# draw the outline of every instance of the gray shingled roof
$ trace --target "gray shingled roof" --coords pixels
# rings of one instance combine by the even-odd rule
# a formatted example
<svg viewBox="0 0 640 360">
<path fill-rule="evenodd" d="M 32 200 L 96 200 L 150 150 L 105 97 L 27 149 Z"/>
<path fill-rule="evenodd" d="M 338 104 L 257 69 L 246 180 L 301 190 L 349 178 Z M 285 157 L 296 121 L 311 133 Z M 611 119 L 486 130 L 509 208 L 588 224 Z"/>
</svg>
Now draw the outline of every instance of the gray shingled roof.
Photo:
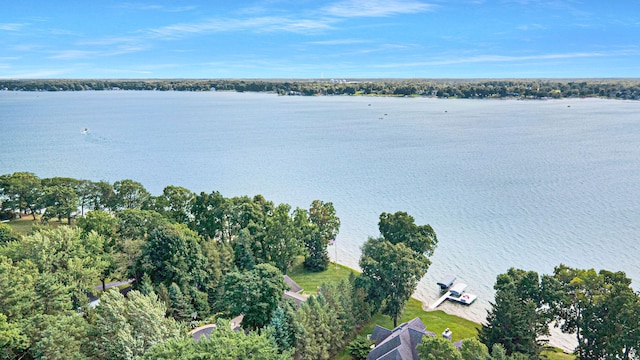
<svg viewBox="0 0 640 360">
<path fill-rule="evenodd" d="M 289 286 L 289 291 L 296 293 L 300 293 L 303 289 L 303 288 L 299 286 L 296 282 L 287 275 L 284 275 L 284 279 L 285 283 Z"/>
<path fill-rule="evenodd" d="M 422 341 L 422 337 L 425 335 L 435 336 L 435 334 L 426 330 L 426 327 L 418 317 L 402 324 L 391 331 L 380 326 L 376 326 L 370 338 L 376 343 L 376 347 L 367 355 L 367 360 L 418 360 L 418 356 L 416 348 Z"/>
<path fill-rule="evenodd" d="M 285 291 L 284 294 L 284 298 L 287 299 L 292 299 L 295 303 L 297 306 L 301 306 L 308 298 L 308 297 L 309 296 L 290 291 Z"/>
</svg>

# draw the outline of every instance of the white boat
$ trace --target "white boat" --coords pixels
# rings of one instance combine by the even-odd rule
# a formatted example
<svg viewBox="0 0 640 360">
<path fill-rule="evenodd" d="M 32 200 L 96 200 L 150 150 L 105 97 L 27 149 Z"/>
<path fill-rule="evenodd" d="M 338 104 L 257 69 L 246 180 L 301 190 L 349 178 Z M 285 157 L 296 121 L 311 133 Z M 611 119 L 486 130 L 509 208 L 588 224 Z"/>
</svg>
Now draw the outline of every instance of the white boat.
<svg viewBox="0 0 640 360">
<path fill-rule="evenodd" d="M 89 133 L 89 132 L 88 128 L 83 128 L 85 129 L 81 130 L 81 134 L 85 135 Z"/>
</svg>

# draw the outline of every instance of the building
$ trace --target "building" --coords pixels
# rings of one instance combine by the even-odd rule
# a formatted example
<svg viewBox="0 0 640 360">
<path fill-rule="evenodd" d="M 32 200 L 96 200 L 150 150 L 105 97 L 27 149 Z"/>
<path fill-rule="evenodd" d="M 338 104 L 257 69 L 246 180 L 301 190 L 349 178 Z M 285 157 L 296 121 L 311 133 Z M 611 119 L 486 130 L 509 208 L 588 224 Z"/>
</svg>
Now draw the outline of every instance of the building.
<svg viewBox="0 0 640 360">
<path fill-rule="evenodd" d="M 284 299 L 291 299 L 295 302 L 297 306 L 301 306 L 308 298 L 308 296 L 301 294 L 303 290 L 296 282 L 287 275 L 284 275 L 284 281 L 290 289 L 284 292 Z"/>
<path fill-rule="evenodd" d="M 422 321 L 417 317 L 408 322 L 401 324 L 393 330 L 390 330 L 376 325 L 369 339 L 374 342 L 375 346 L 366 358 L 368 360 L 418 360 L 417 346 L 421 343 L 423 335 L 435 336 L 435 333 L 428 331 Z"/>
</svg>

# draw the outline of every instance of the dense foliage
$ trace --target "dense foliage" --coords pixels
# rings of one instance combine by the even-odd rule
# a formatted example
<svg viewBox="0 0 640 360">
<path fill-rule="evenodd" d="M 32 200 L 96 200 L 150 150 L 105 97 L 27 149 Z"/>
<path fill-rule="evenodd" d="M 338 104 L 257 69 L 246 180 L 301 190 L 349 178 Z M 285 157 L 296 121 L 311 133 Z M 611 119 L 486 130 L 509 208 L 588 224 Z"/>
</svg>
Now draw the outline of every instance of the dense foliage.
<svg viewBox="0 0 640 360">
<path fill-rule="evenodd" d="M 363 338 L 350 342 L 378 310 L 397 322 L 416 285 L 428 269 L 438 240 L 430 225 L 417 225 L 407 212 L 381 213 L 379 222 L 380 236 L 364 243 L 360 264 L 364 273 L 341 283 L 320 285 L 315 295 L 298 305 L 283 299 L 285 287 L 283 276 L 294 262 L 304 258 L 304 266 L 314 272 L 328 267 L 327 244 L 338 234 L 340 222 L 332 203 L 314 200 L 308 210 L 273 203 L 260 196 L 226 198 L 217 192 L 195 194 L 182 187 L 167 186 L 159 197 L 149 194 L 140 183 L 126 179 L 113 184 L 66 178 L 41 179 L 32 173 L 22 172 L 0 176 L 0 211 L 11 218 L 19 216 L 44 220 L 24 235 L 0 223 L 0 359 L 223 359 L 331 359 L 348 345 L 354 356 L 364 358 L 368 344 Z M 576 335 L 579 359 L 637 359 L 640 346 L 640 296 L 630 287 L 631 281 L 621 272 L 574 269 L 560 264 L 551 275 L 538 276 L 534 271 L 511 269 L 497 277 L 495 300 L 477 339 L 466 339 L 459 351 L 441 339 L 426 338 L 418 350 L 425 359 L 522 359 L 539 357 L 550 323 Z M 209 338 L 196 343 L 186 332 L 190 328 L 212 322 L 220 324 Z M 243 314 L 243 327 L 249 333 L 231 331 L 222 320 Z M 132 289 L 105 291 L 107 281 L 133 279 Z M 95 308 L 88 302 L 98 294 L 101 303 Z"/>
<path fill-rule="evenodd" d="M 636 79 L 536 79 L 455 80 L 439 79 L 380 79 L 326 80 L 251 80 L 215 79 L 135 80 L 59 79 L 37 80 L 20 80 L 0 79 L 0 89 L 19 91 L 75 91 L 98 90 L 147 90 L 170 91 L 210 91 L 215 90 L 245 92 L 272 92 L 281 95 L 372 95 L 395 96 L 432 96 L 442 98 L 534 98 L 598 97 L 640 100 L 640 81 Z"/>
<path fill-rule="evenodd" d="M 426 273 L 431 263 L 427 256 L 431 256 L 438 242 L 434 230 L 428 225 L 419 226 L 415 224 L 413 217 L 404 212 L 398 212 L 394 214 L 382 213 L 380 217 L 379 228 L 382 236 L 378 238 L 369 238 L 362 248 L 360 263 L 362 270 L 362 284 L 368 291 L 367 299 L 371 302 L 382 306 L 382 313 L 393 317 L 395 327 L 406 302 L 411 296 L 415 290 L 418 282 Z"/>
<path fill-rule="evenodd" d="M 575 334 L 578 345 L 575 351 L 579 358 L 585 360 L 614 359 L 637 359 L 640 355 L 640 294 L 633 291 L 630 281 L 623 272 L 600 271 L 576 269 L 561 265 L 556 267 L 553 275 L 545 275 L 540 278 L 537 273 L 511 268 L 507 273 L 499 275 L 495 285 L 496 297 L 485 323 L 480 331 L 479 338 L 488 347 L 499 345 L 508 354 L 522 354 L 528 357 L 537 358 L 544 344 L 544 335 L 549 334 L 548 325 L 560 327 L 563 332 Z"/>
</svg>

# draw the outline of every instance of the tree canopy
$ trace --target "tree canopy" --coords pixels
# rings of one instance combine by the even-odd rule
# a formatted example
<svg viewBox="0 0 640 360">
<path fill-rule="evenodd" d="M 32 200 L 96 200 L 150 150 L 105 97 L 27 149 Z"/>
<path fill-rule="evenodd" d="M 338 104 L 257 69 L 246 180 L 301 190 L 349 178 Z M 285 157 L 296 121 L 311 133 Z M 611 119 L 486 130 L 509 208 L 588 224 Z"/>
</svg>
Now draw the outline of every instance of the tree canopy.
<svg viewBox="0 0 640 360">
<path fill-rule="evenodd" d="M 437 243 L 437 239 L 433 230 L 429 225 L 416 226 L 412 217 L 402 211 L 394 214 L 381 213 L 379 226 L 382 236 L 378 238 L 369 238 L 362 248 L 360 263 L 363 279 L 368 289 L 368 300 L 378 305 L 382 304 L 382 312 L 394 318 L 394 328 L 406 302 L 414 292 L 418 282 L 426 273 L 431 263 L 426 255 L 431 255 Z"/>
</svg>

